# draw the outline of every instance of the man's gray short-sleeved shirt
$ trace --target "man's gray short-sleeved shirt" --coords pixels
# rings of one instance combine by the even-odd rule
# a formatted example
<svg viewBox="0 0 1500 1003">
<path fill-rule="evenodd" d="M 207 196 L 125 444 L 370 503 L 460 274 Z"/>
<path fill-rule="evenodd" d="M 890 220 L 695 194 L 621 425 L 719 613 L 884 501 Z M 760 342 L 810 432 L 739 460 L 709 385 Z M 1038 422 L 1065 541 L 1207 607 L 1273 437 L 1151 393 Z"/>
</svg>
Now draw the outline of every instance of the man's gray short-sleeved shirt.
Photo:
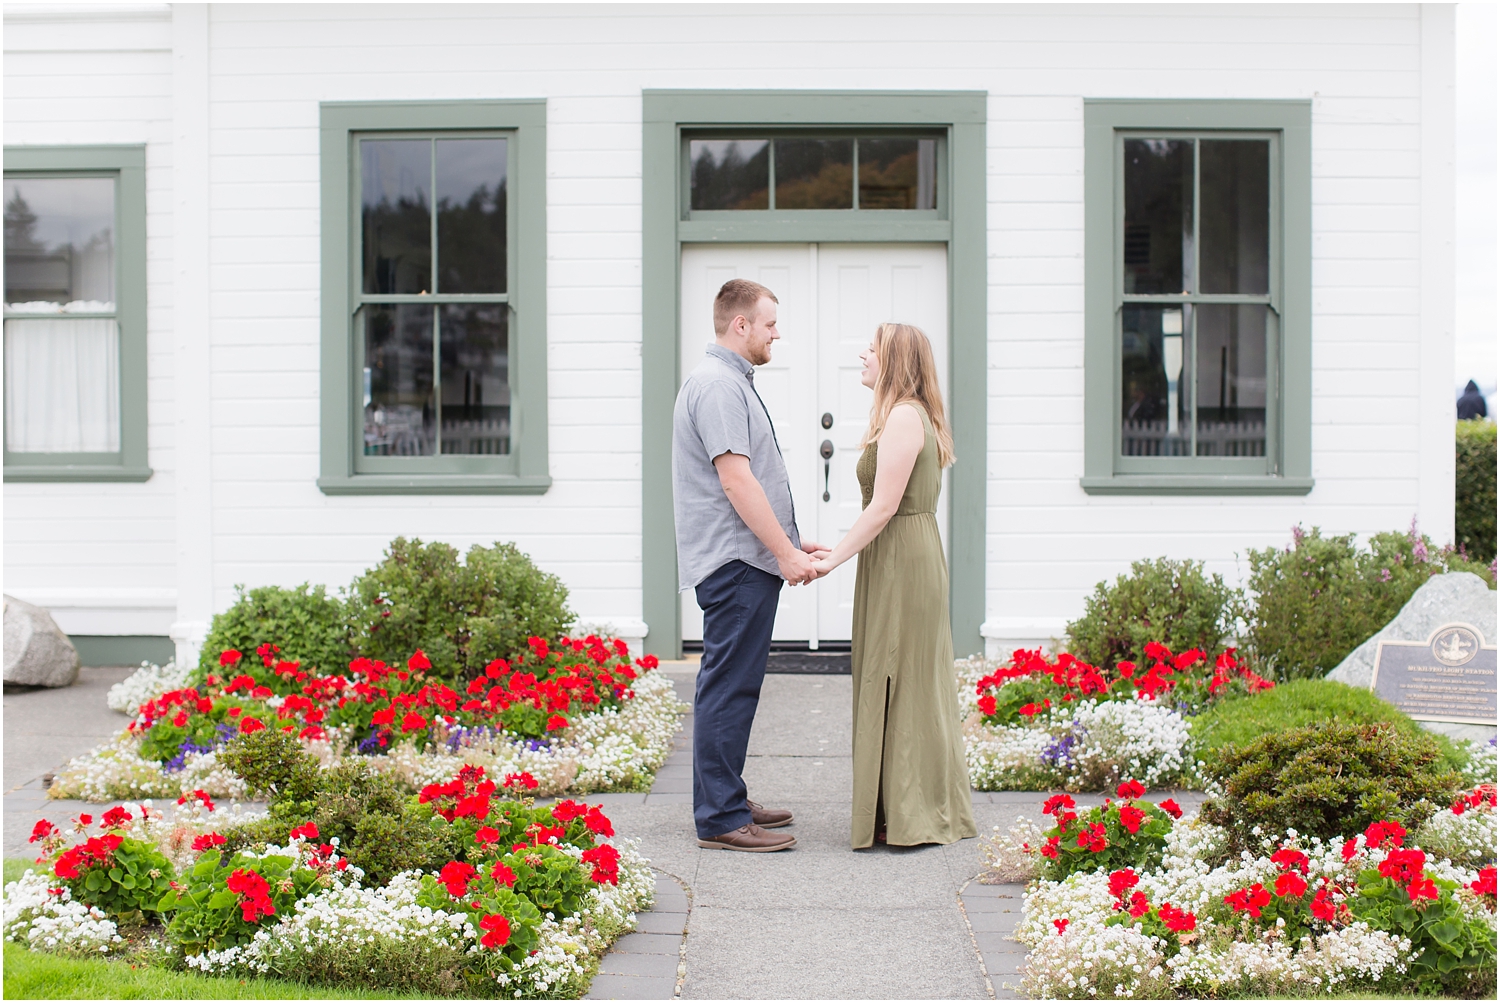
<svg viewBox="0 0 1500 1003">
<path fill-rule="evenodd" d="M 700 365 L 687 377 L 676 400 L 673 422 L 673 461 L 674 499 L 680 590 L 693 588 L 722 566 L 737 559 L 779 577 L 779 566 L 774 556 L 735 512 L 721 485 L 713 460 L 729 451 L 749 458 L 751 472 L 762 486 L 777 519 L 793 544 L 800 546 L 787 473 L 767 410 L 753 386 L 753 367 L 745 358 L 717 344 L 710 344 Z"/>
</svg>

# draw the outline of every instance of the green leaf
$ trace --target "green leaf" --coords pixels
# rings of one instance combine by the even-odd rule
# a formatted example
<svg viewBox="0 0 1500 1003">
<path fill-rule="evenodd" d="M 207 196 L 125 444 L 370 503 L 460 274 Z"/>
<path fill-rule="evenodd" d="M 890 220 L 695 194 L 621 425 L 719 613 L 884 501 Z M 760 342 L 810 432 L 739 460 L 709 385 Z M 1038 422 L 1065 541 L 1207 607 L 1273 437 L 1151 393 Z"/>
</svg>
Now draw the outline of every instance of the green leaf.
<svg viewBox="0 0 1500 1003">
<path fill-rule="evenodd" d="M 210 910 L 219 910 L 227 908 L 233 905 L 238 899 L 238 895 L 231 891 L 225 889 L 217 892 L 209 899 L 206 908 Z"/>
<path fill-rule="evenodd" d="M 109 880 L 104 874 L 97 870 L 91 870 L 85 879 L 85 887 L 91 891 L 100 891 L 109 886 Z"/>
<path fill-rule="evenodd" d="M 134 889 L 138 886 L 135 877 L 131 874 L 126 874 L 120 878 L 118 883 L 125 889 Z"/>
</svg>

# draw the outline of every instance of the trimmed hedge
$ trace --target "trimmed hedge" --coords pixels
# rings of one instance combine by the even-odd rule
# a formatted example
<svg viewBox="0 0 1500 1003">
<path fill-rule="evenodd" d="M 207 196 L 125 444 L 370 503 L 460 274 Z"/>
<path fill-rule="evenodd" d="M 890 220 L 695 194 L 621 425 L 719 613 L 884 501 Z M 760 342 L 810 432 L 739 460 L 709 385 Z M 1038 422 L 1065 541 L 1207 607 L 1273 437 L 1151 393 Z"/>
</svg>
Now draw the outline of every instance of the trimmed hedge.
<svg viewBox="0 0 1500 1003">
<path fill-rule="evenodd" d="M 1497 528 L 1496 519 L 1497 493 L 1497 425 L 1488 421 L 1458 421 L 1455 441 L 1456 471 L 1455 541 L 1470 558 L 1481 563 L 1489 563 L 1496 559 Z"/>
<path fill-rule="evenodd" d="M 1232 631 L 1236 591 L 1224 583 L 1220 575 L 1205 576 L 1202 562 L 1163 559 L 1135 561 L 1128 575 L 1119 575 L 1113 584 L 1100 582 L 1086 602 L 1084 616 L 1067 624 L 1067 650 L 1076 657 L 1106 671 L 1123 659 L 1146 665 L 1145 644 L 1157 641 L 1177 653 L 1197 648 L 1213 655 Z"/>
<path fill-rule="evenodd" d="M 328 595 L 324 586 L 304 584 L 294 588 L 267 586 L 247 590 L 241 585 L 235 585 L 237 599 L 229 609 L 215 616 L 200 655 L 199 670 L 202 674 L 218 671 L 219 657 L 224 650 L 235 649 L 247 657 L 248 663 L 259 664 L 253 656 L 260 645 L 270 643 L 282 648 L 277 658 L 300 662 L 303 669 L 310 672 L 337 673 L 344 671 L 352 655 L 344 605 L 338 597 Z"/>
</svg>

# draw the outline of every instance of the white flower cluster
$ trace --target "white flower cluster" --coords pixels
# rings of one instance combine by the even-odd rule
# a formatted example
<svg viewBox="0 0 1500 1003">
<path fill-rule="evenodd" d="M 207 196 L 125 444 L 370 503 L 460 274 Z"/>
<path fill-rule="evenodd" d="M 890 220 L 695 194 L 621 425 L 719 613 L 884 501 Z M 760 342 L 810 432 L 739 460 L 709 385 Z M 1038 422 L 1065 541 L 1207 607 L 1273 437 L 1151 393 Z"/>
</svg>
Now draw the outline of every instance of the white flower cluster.
<svg viewBox="0 0 1500 1003">
<path fill-rule="evenodd" d="M 1427 821 L 1417 828 L 1412 838 L 1413 844 L 1419 846 L 1431 856 L 1472 868 L 1494 863 L 1496 859 L 1497 841 L 1500 837 L 1496 824 L 1497 814 L 1493 808 L 1486 807 L 1481 809 L 1471 808 L 1457 815 L 1448 809 L 1439 810 Z"/>
<path fill-rule="evenodd" d="M 990 835 L 981 839 L 979 846 L 981 856 L 986 868 L 977 879 L 982 884 L 1026 883 L 1039 877 L 1043 858 L 1035 851 L 1045 842 L 1043 826 L 1025 816 L 1020 816 L 1004 835 L 998 825 L 994 826 Z"/>
<path fill-rule="evenodd" d="M 107 705 L 113 711 L 134 717 L 142 704 L 153 700 L 166 692 L 187 686 L 193 671 L 189 665 L 179 669 L 173 660 L 162 666 L 143 661 L 140 668 L 127 678 L 111 687 L 106 698 Z"/>
<path fill-rule="evenodd" d="M 126 798 L 176 797 L 184 791 L 180 775 L 164 773 L 159 764 L 141 757 L 139 753 L 139 739 L 133 733 L 123 732 L 114 739 L 70 761 L 57 775 L 48 791 L 48 797 L 74 799 L 98 803 Z"/>
<path fill-rule="evenodd" d="M 1165 967 L 1161 941 L 1129 926 L 1102 927 L 1076 930 L 1071 925 L 1061 934 L 1054 930 L 1051 936 L 1035 946 L 1027 958 L 1022 987 L 1033 998 L 1085 999 L 1097 997 L 1155 999 L 1172 997 L 1171 983 Z"/>
<path fill-rule="evenodd" d="M 1492 741 L 1488 743 L 1468 742 L 1466 751 L 1467 759 L 1460 771 L 1467 783 L 1476 786 L 1482 784 L 1494 784 L 1500 781 L 1500 759 L 1497 759 L 1497 745 Z"/>
<path fill-rule="evenodd" d="M 3 928 L 5 940 L 24 943 L 31 949 L 60 953 L 87 954 L 107 953 L 121 941 L 116 924 L 97 908 L 72 900 L 70 891 L 65 886 L 54 893 L 51 880 L 39 871 L 29 870 L 17 881 L 6 885 L 4 892 Z"/>
<path fill-rule="evenodd" d="M 971 784 L 978 790 L 1066 788 L 1072 790 L 1101 789 L 1123 778 L 1135 779 L 1155 788 L 1180 778 L 1188 767 L 1189 730 L 1181 714 L 1146 698 L 1114 701 L 1078 701 L 1036 715 L 1030 724 L 993 728 L 972 717 L 965 727 L 967 756 Z"/>
<path fill-rule="evenodd" d="M 1175 985 L 1196 994 L 1229 995 L 1305 995 L 1334 992 L 1349 984 L 1374 984 L 1389 971 L 1404 972 L 1413 955 L 1411 942 L 1359 922 L 1312 937 L 1303 936 L 1295 951 L 1284 939 L 1235 940 L 1220 948 L 1188 945 L 1166 963 Z"/>
<path fill-rule="evenodd" d="M 1104 923 L 1117 912 L 1107 872 L 1075 873 L 1060 881 L 1039 881 L 1027 892 L 1015 939 L 1033 948 L 1027 962 L 1026 987 L 1032 994 L 1076 998 L 1093 995 L 1185 994 L 1223 996 L 1304 995 L 1346 991 L 1350 985 L 1373 985 L 1390 973 L 1403 973 L 1412 957 L 1411 942 L 1356 922 L 1290 943 L 1274 928 L 1258 939 L 1242 937 L 1224 896 L 1258 882 L 1270 888 L 1280 870 L 1269 856 L 1283 844 L 1296 847 L 1308 856 L 1307 879 L 1313 885 L 1324 877 L 1345 888 L 1356 888 L 1358 871 L 1379 865 L 1388 851 L 1368 848 L 1359 835 L 1352 860 L 1343 859 L 1344 841 L 1304 837 L 1289 828 L 1283 837 L 1256 832 L 1260 845 L 1211 867 L 1210 861 L 1223 859 L 1227 833 L 1194 817 L 1172 827 L 1160 867 L 1140 873 L 1138 888 L 1156 907 L 1166 902 L 1196 914 L 1197 926 L 1188 944 L 1164 964 L 1162 980 L 1144 957 L 1148 938 L 1128 939 Z M 1428 871 L 1464 885 L 1476 880 L 1477 870 L 1429 858 Z M 1463 894 L 1458 897 L 1467 915 L 1494 924 L 1494 917 L 1475 895 Z M 1133 958 L 1127 973 L 1119 974 L 1120 958 Z M 1111 979 L 1124 989 L 1117 993 Z"/>
</svg>

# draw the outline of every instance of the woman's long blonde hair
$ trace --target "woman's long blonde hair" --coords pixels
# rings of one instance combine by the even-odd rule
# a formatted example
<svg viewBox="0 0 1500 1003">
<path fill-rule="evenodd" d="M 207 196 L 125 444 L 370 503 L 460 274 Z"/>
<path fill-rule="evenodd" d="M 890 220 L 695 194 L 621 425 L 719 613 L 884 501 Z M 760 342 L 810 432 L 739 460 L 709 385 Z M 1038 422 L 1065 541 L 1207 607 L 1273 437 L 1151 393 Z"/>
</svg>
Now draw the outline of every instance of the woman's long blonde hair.
<svg viewBox="0 0 1500 1003">
<path fill-rule="evenodd" d="M 919 328 L 908 324 L 884 323 L 877 328 L 873 347 L 879 366 L 868 428 L 859 446 L 878 440 L 893 408 L 902 403 L 914 403 L 926 412 L 935 432 L 940 466 L 947 467 L 955 461 L 952 436 L 946 417 L 935 361 L 929 339 Z"/>
</svg>

